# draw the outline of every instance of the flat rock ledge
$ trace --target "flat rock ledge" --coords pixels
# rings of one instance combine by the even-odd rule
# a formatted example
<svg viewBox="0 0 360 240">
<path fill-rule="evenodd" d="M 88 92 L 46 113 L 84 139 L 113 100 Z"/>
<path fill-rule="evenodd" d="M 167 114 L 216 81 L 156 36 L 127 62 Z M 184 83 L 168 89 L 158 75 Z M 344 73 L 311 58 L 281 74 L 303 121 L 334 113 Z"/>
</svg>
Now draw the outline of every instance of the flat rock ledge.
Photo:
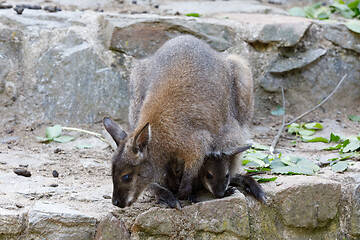
<svg viewBox="0 0 360 240">
<path fill-rule="evenodd" d="M 360 184 L 355 179 L 360 179 L 360 174 L 354 174 L 347 176 L 348 184 L 341 184 L 336 181 L 316 176 L 280 176 L 275 182 L 262 184 L 268 195 L 268 205 L 264 205 L 240 192 L 236 192 L 233 196 L 215 200 L 205 194 L 199 197 L 200 202 L 190 205 L 186 202 L 182 203 L 186 205 L 182 210 L 169 209 L 163 206 L 154 204 L 154 200 L 145 194 L 141 199 L 132 206 L 124 209 L 113 208 L 111 212 L 104 211 L 102 215 L 95 217 L 65 205 L 49 202 L 38 202 L 30 208 L 6 209 L 0 208 L 0 239 L 85 239 L 107 240 L 116 239 L 311 239 L 358 239 L 360 235 Z"/>
</svg>

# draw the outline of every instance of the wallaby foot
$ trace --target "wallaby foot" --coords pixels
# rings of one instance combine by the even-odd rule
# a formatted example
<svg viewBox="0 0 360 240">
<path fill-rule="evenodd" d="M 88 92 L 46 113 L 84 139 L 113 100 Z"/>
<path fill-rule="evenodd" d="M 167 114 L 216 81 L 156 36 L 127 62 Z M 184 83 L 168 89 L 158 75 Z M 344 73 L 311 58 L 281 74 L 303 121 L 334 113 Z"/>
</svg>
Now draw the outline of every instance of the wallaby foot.
<svg viewBox="0 0 360 240">
<path fill-rule="evenodd" d="M 264 204 L 267 204 L 266 200 L 266 196 L 265 193 L 257 181 L 250 176 L 243 175 L 239 174 L 236 174 L 235 176 L 231 178 L 231 182 L 229 183 L 233 186 L 235 186 L 239 187 L 251 195 L 256 199 Z"/>
<path fill-rule="evenodd" d="M 182 209 L 182 206 L 179 200 L 175 197 L 173 193 L 167 189 L 155 183 L 154 183 L 150 185 L 150 189 L 152 190 L 154 194 L 156 199 L 156 203 L 164 204 L 170 207 L 171 208 L 175 208 L 179 210 Z"/>
</svg>

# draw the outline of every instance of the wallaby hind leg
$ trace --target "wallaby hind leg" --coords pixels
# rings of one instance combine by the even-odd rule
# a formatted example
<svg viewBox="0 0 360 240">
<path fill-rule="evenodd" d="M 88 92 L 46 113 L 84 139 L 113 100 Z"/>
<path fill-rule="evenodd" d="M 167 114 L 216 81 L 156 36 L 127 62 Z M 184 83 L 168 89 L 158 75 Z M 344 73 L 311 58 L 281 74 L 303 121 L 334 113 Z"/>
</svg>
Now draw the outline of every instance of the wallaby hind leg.
<svg viewBox="0 0 360 240">
<path fill-rule="evenodd" d="M 264 204 L 267 204 L 266 200 L 266 196 L 263 190 L 257 181 L 250 176 L 238 174 L 235 175 L 235 176 L 231 178 L 230 185 L 235 186 L 240 188 L 251 195 L 256 199 Z"/>
</svg>

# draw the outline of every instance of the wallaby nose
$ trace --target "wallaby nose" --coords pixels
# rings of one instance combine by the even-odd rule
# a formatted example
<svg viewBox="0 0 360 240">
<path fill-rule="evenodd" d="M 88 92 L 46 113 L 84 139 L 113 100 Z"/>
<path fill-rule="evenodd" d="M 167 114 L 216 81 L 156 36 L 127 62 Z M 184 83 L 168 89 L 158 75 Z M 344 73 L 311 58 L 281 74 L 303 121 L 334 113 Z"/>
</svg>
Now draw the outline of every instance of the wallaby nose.
<svg viewBox="0 0 360 240">
<path fill-rule="evenodd" d="M 120 207 L 119 204 L 120 206 L 120 201 L 116 199 L 112 199 L 112 204 L 118 207 Z"/>
</svg>

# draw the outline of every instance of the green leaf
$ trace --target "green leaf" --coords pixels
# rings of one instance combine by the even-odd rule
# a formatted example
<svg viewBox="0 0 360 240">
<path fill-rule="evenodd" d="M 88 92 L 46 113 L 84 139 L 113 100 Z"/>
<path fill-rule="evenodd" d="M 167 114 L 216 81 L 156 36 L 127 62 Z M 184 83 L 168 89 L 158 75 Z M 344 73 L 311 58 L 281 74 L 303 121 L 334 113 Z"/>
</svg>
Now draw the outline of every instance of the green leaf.
<svg viewBox="0 0 360 240">
<path fill-rule="evenodd" d="M 77 145 L 76 148 L 79 149 L 88 149 L 92 148 L 92 146 L 90 145 L 83 144 L 85 145 Z"/>
<path fill-rule="evenodd" d="M 331 132 L 329 144 L 331 142 L 339 142 L 341 138 L 339 137 L 341 136 L 336 135 L 332 133 Z"/>
<path fill-rule="evenodd" d="M 269 150 L 270 147 L 266 145 L 254 144 L 250 147 L 253 149 L 260 150 L 264 150 L 265 151 Z"/>
<path fill-rule="evenodd" d="M 294 8 L 289 9 L 289 11 L 288 11 L 290 15 L 295 16 L 302 17 L 306 17 L 306 13 L 305 12 L 302 8 L 298 7 L 294 7 Z"/>
<path fill-rule="evenodd" d="M 285 166 L 285 164 L 278 158 L 277 158 L 272 161 L 271 162 L 269 167 L 271 168 L 271 169 Z"/>
<path fill-rule="evenodd" d="M 298 133 L 302 136 L 310 136 L 314 134 L 315 134 L 316 131 L 311 129 L 300 129 Z"/>
<path fill-rule="evenodd" d="M 348 119 L 352 121 L 359 122 L 360 122 L 360 116 L 358 115 L 348 115 Z M 360 25 L 359 26 L 359 31 L 360 29 Z M 360 24 L 360 20 L 359 23 Z"/>
<path fill-rule="evenodd" d="M 317 12 L 316 14 L 316 9 L 312 6 L 307 6 L 303 8 L 305 9 L 304 10 L 306 14 L 306 17 L 311 18 L 316 18 Z"/>
<path fill-rule="evenodd" d="M 315 9 L 317 9 L 321 7 L 322 6 L 322 2 L 321 1 L 319 2 L 315 3 L 311 6 Z"/>
<path fill-rule="evenodd" d="M 277 108 L 271 111 L 271 114 L 277 116 L 281 116 L 285 114 L 285 112 L 283 108 L 279 106 L 277 106 Z"/>
<path fill-rule="evenodd" d="M 328 139 L 323 137 L 316 137 L 306 136 L 302 136 L 301 139 L 304 142 L 321 142 L 328 143 Z"/>
<path fill-rule="evenodd" d="M 347 4 L 350 9 L 354 11 L 358 10 L 360 6 L 359 5 L 360 1 L 358 0 L 351 2 Z"/>
<path fill-rule="evenodd" d="M 62 131 L 62 129 L 61 125 L 58 124 L 56 125 L 55 126 L 46 128 L 46 137 L 52 139 L 60 136 Z"/>
<path fill-rule="evenodd" d="M 331 13 L 327 11 L 323 11 L 319 13 L 318 13 L 316 17 L 317 19 L 322 20 L 329 19 L 330 14 Z"/>
<path fill-rule="evenodd" d="M 287 156 L 288 157 L 284 157 L 279 160 L 286 165 L 291 166 L 295 166 L 296 164 L 296 159 L 295 161 L 291 158 Z"/>
<path fill-rule="evenodd" d="M 332 12 L 340 12 L 340 13 L 343 17 L 351 19 L 352 18 L 356 15 L 356 13 L 350 9 L 347 5 L 343 4 L 335 3 L 331 5 L 330 6 L 330 10 L 331 8 Z"/>
<path fill-rule="evenodd" d="M 52 141 L 52 139 L 51 138 L 37 137 L 36 138 L 39 142 L 44 143 Z"/>
<path fill-rule="evenodd" d="M 318 165 L 311 161 L 306 159 L 300 159 L 302 160 L 298 161 L 297 166 L 301 166 L 306 167 L 311 169 L 315 172 L 319 171 L 320 169 L 320 167 Z"/>
<path fill-rule="evenodd" d="M 185 14 L 185 16 L 192 17 L 200 17 L 200 14 L 198 13 L 188 13 L 190 14 Z"/>
<path fill-rule="evenodd" d="M 287 125 L 288 131 L 288 133 L 292 134 L 294 133 L 298 133 L 300 129 L 300 125 L 296 123 L 294 123 L 292 124 L 288 126 Z"/>
<path fill-rule="evenodd" d="M 350 21 L 346 23 L 345 24 L 346 27 L 352 31 L 358 33 L 360 33 L 360 21 L 358 20 L 354 20 Z"/>
<path fill-rule="evenodd" d="M 331 166 L 332 170 L 335 172 L 344 172 L 346 170 L 348 166 L 348 162 L 344 161 L 340 161 L 336 163 Z"/>
<path fill-rule="evenodd" d="M 319 123 L 313 122 L 315 123 L 308 123 L 303 126 L 307 129 L 311 129 L 318 130 L 323 129 L 323 126 Z"/>
<path fill-rule="evenodd" d="M 338 145 L 331 146 L 327 148 L 321 149 L 322 150 L 330 151 L 334 150 L 338 150 L 342 148 L 344 146 L 342 144 L 338 144 Z"/>
<path fill-rule="evenodd" d="M 255 176 L 254 178 L 257 182 L 262 183 L 267 182 L 274 181 L 278 178 L 277 177 L 265 178 L 257 177 Z"/>
<path fill-rule="evenodd" d="M 285 167 L 280 167 L 272 169 L 273 172 L 275 173 L 291 175 L 303 174 L 304 175 L 311 175 L 314 173 L 312 169 L 302 166 L 283 166 Z"/>
<path fill-rule="evenodd" d="M 58 136 L 60 137 L 53 138 L 53 140 L 60 143 L 64 143 L 69 142 L 75 139 L 75 137 L 69 136 Z"/>
<path fill-rule="evenodd" d="M 348 144 L 343 148 L 342 152 L 346 153 L 347 152 L 351 151 L 352 152 L 360 148 L 360 140 L 357 139 L 356 141 L 350 141 L 349 144 Z"/>
</svg>

